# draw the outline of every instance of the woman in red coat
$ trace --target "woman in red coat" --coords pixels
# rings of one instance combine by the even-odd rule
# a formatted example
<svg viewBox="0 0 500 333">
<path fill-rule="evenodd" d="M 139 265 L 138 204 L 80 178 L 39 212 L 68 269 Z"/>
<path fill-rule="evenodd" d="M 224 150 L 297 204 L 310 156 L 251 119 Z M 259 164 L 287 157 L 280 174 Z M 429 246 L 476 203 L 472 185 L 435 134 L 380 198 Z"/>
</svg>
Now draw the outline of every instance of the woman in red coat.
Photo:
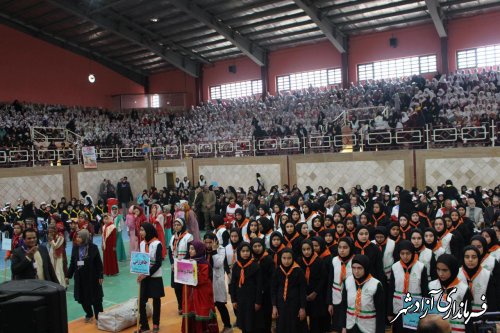
<svg viewBox="0 0 500 333">
<path fill-rule="evenodd" d="M 206 259 L 206 246 L 200 241 L 195 240 L 190 243 L 189 248 L 189 259 L 196 260 L 197 264 L 198 281 L 197 286 L 190 286 L 184 285 L 184 295 L 187 295 L 187 302 L 183 302 L 183 312 L 182 333 L 217 333 L 219 332 L 215 309 L 211 269 Z"/>
<path fill-rule="evenodd" d="M 135 234 L 137 237 L 137 243 L 139 248 L 141 242 L 141 238 L 139 237 L 140 233 L 140 229 L 142 225 L 143 224 L 147 222 L 147 219 L 142 208 L 138 205 L 134 205 L 132 210 L 133 212 L 135 227 Z"/>
<path fill-rule="evenodd" d="M 151 211 L 149 219 L 149 221 L 155 228 L 157 232 L 157 237 L 160 242 L 161 242 L 162 246 L 162 256 L 165 260 L 167 245 L 165 239 L 164 226 L 164 222 L 165 218 L 162 212 L 161 206 L 157 204 L 153 204 L 151 207 Z"/>
<path fill-rule="evenodd" d="M 116 227 L 112 218 L 108 214 L 104 214 L 103 218 L 104 224 L 102 236 L 102 246 L 104 263 L 104 275 L 115 275 L 119 273 L 118 263 L 117 258 L 116 252 L 117 232 Z"/>
</svg>

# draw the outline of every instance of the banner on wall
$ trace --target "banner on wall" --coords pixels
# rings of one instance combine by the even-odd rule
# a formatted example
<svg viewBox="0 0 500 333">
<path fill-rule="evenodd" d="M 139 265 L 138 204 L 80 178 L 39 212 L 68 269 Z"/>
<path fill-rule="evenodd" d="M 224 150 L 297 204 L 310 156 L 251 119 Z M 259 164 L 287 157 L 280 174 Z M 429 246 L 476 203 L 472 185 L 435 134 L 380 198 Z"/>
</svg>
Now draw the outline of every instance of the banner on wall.
<svg viewBox="0 0 500 333">
<path fill-rule="evenodd" d="M 97 168 L 97 160 L 95 148 L 94 146 L 85 146 L 83 147 L 82 148 L 82 153 L 84 165 L 84 168 Z"/>
</svg>

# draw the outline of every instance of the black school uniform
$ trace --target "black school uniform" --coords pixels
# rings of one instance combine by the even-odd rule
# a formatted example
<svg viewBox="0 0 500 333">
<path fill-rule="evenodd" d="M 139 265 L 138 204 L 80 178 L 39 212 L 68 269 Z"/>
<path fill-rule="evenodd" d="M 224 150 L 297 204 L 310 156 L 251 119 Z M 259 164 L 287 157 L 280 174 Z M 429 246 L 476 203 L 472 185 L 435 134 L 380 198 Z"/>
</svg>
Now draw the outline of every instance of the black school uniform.
<svg viewBox="0 0 500 333">
<path fill-rule="evenodd" d="M 257 322 L 256 317 L 255 304 L 262 304 L 262 276 L 259 264 L 252 260 L 252 263 L 244 269 L 244 282 L 240 287 L 240 279 L 242 268 L 236 262 L 233 266 L 230 288 L 230 292 L 232 303 L 237 303 L 237 309 L 238 313 L 237 320 L 237 326 L 241 329 L 243 333 L 257 332 L 256 327 Z"/>
<path fill-rule="evenodd" d="M 306 312 L 309 318 L 309 328 L 311 332 L 318 332 L 316 333 L 326 332 L 328 328 L 326 294 L 327 296 L 326 288 L 326 284 L 328 276 L 324 271 L 325 265 L 324 261 L 318 255 L 313 255 L 313 257 L 307 258 L 301 257 L 298 262 L 306 278 L 307 289 L 306 290 L 306 296 L 314 292 L 317 294 L 315 299 L 311 301 L 307 301 Z"/>
<path fill-rule="evenodd" d="M 298 313 L 301 308 L 306 309 L 307 303 L 306 299 L 307 285 L 304 272 L 301 270 L 299 265 L 295 264 L 288 269 L 288 283 L 286 284 L 286 276 L 282 266 L 278 267 L 272 280 L 272 304 L 277 307 L 279 315 L 277 319 L 276 329 L 276 333 L 304 333 L 308 332 L 306 320 L 302 321 L 298 318 Z M 286 298 L 285 297 L 285 284 L 287 287 Z"/>
<path fill-rule="evenodd" d="M 273 258 L 274 257 L 266 253 L 258 260 L 262 277 L 262 305 L 261 309 L 257 314 L 257 332 L 267 333 L 271 333 L 272 319 L 272 312 L 271 289 L 271 278 L 274 274 L 275 268 Z"/>
<path fill-rule="evenodd" d="M 303 238 L 297 231 L 294 235 L 289 235 L 285 233 L 283 236 L 283 243 L 287 248 L 291 248 L 293 252 L 294 260 L 297 260 L 301 255 L 301 247 L 303 239 Z"/>
<path fill-rule="evenodd" d="M 382 254 L 377 245 L 370 242 L 364 249 L 360 248 L 363 246 L 356 240 L 355 245 L 354 254 L 363 254 L 369 257 L 370 261 L 369 273 L 378 280 L 385 286 L 387 279 L 383 267 L 383 261 Z"/>
</svg>

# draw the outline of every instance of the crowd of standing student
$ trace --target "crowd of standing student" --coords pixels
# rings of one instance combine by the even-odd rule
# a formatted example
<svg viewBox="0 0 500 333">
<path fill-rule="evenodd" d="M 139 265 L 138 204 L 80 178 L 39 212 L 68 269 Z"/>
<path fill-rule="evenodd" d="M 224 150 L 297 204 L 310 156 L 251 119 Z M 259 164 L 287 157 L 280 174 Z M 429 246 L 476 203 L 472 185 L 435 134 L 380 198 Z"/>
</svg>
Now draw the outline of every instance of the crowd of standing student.
<svg viewBox="0 0 500 333">
<path fill-rule="evenodd" d="M 296 186 L 273 186 L 267 192 L 261 176 L 257 174 L 257 185 L 248 190 L 207 186 L 206 182 L 169 192 L 166 205 L 153 194 L 148 202 L 130 206 L 122 215 L 117 204 L 108 213 L 103 205 L 102 227 L 95 229 L 87 216 L 67 206 L 51 205 L 54 210 L 49 216 L 47 248 L 38 245 L 39 232 L 31 220 L 3 223 L 4 231 L 11 227 L 13 248 L 7 255 L 12 261 L 13 278 L 35 278 L 52 280 L 67 286 L 67 278 L 75 278 L 75 299 L 82 304 L 88 321 L 102 310 L 102 276 L 118 274 L 117 261 L 127 259 L 120 232 L 129 231 L 130 251 L 148 252 L 151 257 L 151 275 L 137 277 L 141 287 L 141 331 L 150 330 L 144 315 L 146 300 L 153 298 L 153 331 L 159 331 L 160 298 L 164 296 L 161 266 L 163 259 L 192 259 L 198 262 L 198 287 L 186 287 L 175 282 L 172 275 L 171 287 L 175 290 L 179 313 L 183 318 L 183 332 L 217 332 L 216 310 L 220 314 L 226 333 L 232 329 L 228 310 L 235 312 L 238 327 L 244 332 L 269 332 L 274 324 L 278 332 L 326 332 L 345 329 L 349 332 L 383 332 L 401 309 L 405 294 L 428 296 L 430 290 L 440 289 L 450 300 L 468 303 L 468 310 L 479 311 L 482 303 L 487 302 L 489 312 L 498 309 L 500 270 L 500 225 L 499 186 L 493 189 L 462 187 L 459 192 L 450 180 L 434 189 L 405 189 L 399 186 L 392 191 L 386 186 L 363 189 L 354 186 L 349 193 L 340 187 L 335 193 L 326 187 L 300 189 Z M 472 322 L 453 320 L 450 324 L 454 332 L 471 331 Z M 101 230 L 104 265 L 91 237 L 96 230 Z M 74 243 L 68 267 L 64 250 L 67 238 Z M 392 324 L 394 332 L 406 332 L 400 316 Z M 1 211 L 5 221 L 12 212 L 8 206 Z M 64 222 L 70 216 L 69 233 Z M 88 204 L 86 193 L 82 193 L 83 201 Z M 45 207 L 37 213 L 51 212 Z M 199 231 L 208 230 L 202 237 Z M 233 309 L 226 308 L 229 301 Z M 149 216 L 143 212 L 146 206 Z"/>
</svg>

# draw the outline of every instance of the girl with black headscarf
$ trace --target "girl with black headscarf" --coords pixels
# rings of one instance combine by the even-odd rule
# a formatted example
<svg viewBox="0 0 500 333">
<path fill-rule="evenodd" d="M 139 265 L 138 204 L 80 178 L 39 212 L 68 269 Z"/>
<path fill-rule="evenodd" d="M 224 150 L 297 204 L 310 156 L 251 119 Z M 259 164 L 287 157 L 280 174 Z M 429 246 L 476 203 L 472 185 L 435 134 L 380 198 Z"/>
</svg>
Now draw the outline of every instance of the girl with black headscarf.
<svg viewBox="0 0 500 333">
<path fill-rule="evenodd" d="M 424 244 L 424 233 L 419 229 L 414 229 L 410 236 L 410 240 L 414 247 L 416 256 L 417 256 L 418 260 L 424 264 L 426 268 L 427 277 L 429 282 L 437 278 L 436 269 L 436 260 L 432 250 L 428 249 Z"/>
<path fill-rule="evenodd" d="M 327 303 L 329 304 L 328 309 L 331 316 L 333 315 L 333 327 L 335 331 L 340 332 L 342 328 L 341 323 L 344 321 L 340 318 L 345 315 L 345 309 L 342 313 L 340 306 L 342 299 L 342 294 L 344 287 L 345 279 L 352 275 L 352 260 L 354 257 L 354 245 L 351 239 L 347 237 L 344 237 L 339 240 L 337 247 L 338 255 L 333 258 L 328 281 L 329 281 L 327 288 Z"/>
<path fill-rule="evenodd" d="M 487 241 L 483 236 L 477 235 L 471 238 L 471 245 L 475 247 L 479 250 L 480 254 L 480 260 L 481 266 L 491 272 L 493 277 L 495 281 L 500 281 L 500 265 L 493 256 L 487 253 Z"/>
<path fill-rule="evenodd" d="M 307 293 L 307 284 L 304 272 L 300 268 L 300 267 L 294 260 L 294 253 L 290 248 L 286 248 L 281 253 L 279 266 L 276 270 L 272 280 L 271 298 L 273 306 L 273 317 L 277 319 L 276 324 L 276 333 L 304 333 L 308 332 L 306 319 Z"/>
<path fill-rule="evenodd" d="M 149 298 L 153 298 L 153 332 L 159 332 L 159 325 L 161 309 L 161 297 L 165 297 L 162 275 L 162 271 L 161 267 L 163 259 L 162 250 L 162 243 L 158 240 L 156 228 L 151 223 L 142 223 L 140 230 L 140 235 L 142 239 L 140 246 L 140 251 L 144 253 L 148 253 L 150 258 L 150 266 L 149 275 L 139 275 L 137 280 L 140 284 L 140 321 L 141 325 L 140 332 L 145 331 L 149 331 L 149 326 L 146 311 L 146 304 Z"/>
<path fill-rule="evenodd" d="M 312 221 L 312 229 L 310 232 L 310 234 L 312 237 L 317 236 L 321 236 L 322 232 L 325 230 L 322 216 L 318 215 L 314 217 Z"/>
<path fill-rule="evenodd" d="M 262 276 L 259 264 L 251 257 L 252 250 L 249 243 L 244 242 L 239 245 L 237 252 L 237 260 L 232 270 L 230 289 L 230 293 L 234 309 L 237 310 L 237 325 L 244 333 L 257 332 L 256 327 L 256 313 L 261 310 L 262 300 Z"/>
<path fill-rule="evenodd" d="M 482 230 L 481 234 L 485 239 L 488 245 L 487 252 L 492 256 L 499 262 L 500 260 L 500 244 L 495 230 L 491 228 L 487 228 Z"/>
<path fill-rule="evenodd" d="M 241 231 L 237 228 L 232 228 L 229 233 L 230 235 L 229 244 L 225 246 L 225 252 L 224 267 L 225 271 L 228 276 L 229 282 L 231 279 L 231 274 L 233 266 L 237 259 L 237 249 L 242 241 Z"/>
<path fill-rule="evenodd" d="M 275 268 L 277 268 L 279 264 L 279 257 L 282 250 L 285 249 L 285 245 L 283 243 L 283 238 L 282 234 L 278 231 L 275 231 L 271 234 L 270 239 L 270 245 L 268 249 L 267 250 L 268 254 L 272 257 L 274 264 Z"/>
<path fill-rule="evenodd" d="M 434 256 L 436 260 L 440 257 L 439 256 L 445 253 L 445 251 L 443 247 L 441 241 L 439 241 L 439 238 L 435 229 L 433 228 L 426 228 L 424 231 L 424 245 L 433 252 Z"/>
<path fill-rule="evenodd" d="M 484 300 L 488 307 L 488 312 L 495 312 L 498 308 L 498 291 L 496 291 L 497 283 L 493 278 L 490 271 L 481 267 L 480 262 L 481 255 L 478 249 L 473 246 L 466 246 L 464 249 L 464 263 L 459 272 L 458 277 L 462 282 L 467 283 L 472 294 L 473 299 L 472 308 L 472 312 L 478 312 L 482 310 L 481 305 L 483 304 L 482 295 L 486 295 L 486 300 Z"/>
<path fill-rule="evenodd" d="M 467 283 L 462 282 L 458 279 L 458 275 L 460 267 L 459 262 L 453 255 L 445 253 L 438 258 L 437 263 L 437 269 L 438 279 L 434 280 L 429 283 L 429 291 L 436 290 L 440 290 L 442 293 L 432 294 L 428 296 L 434 298 L 435 302 L 439 302 L 440 299 L 447 302 L 454 302 L 458 305 L 461 302 L 467 302 L 467 311 L 471 312 L 472 296 Z M 452 328 L 452 332 L 462 332 L 473 333 L 472 321 L 465 325 L 464 317 L 460 318 L 454 318 L 453 320 L 449 320 Z M 456 292 L 451 293 L 454 288 L 456 288 Z"/>
<path fill-rule="evenodd" d="M 326 332 L 328 328 L 328 324 L 325 300 L 326 282 L 326 277 L 323 271 L 324 265 L 319 256 L 314 250 L 313 242 L 309 239 L 303 241 L 301 249 L 302 254 L 298 261 L 299 265 L 304 272 L 306 278 L 307 288 L 307 301 L 306 312 L 309 318 L 309 330 L 312 332 L 317 332 L 319 333 Z"/>
<path fill-rule="evenodd" d="M 396 244 L 393 240 L 388 237 L 387 231 L 386 227 L 382 226 L 377 226 L 374 231 L 374 241 L 372 241 L 379 249 L 381 253 L 383 260 L 383 266 L 384 272 L 386 276 L 387 281 L 389 280 L 391 273 L 391 268 L 395 261 L 397 261 L 395 250 Z"/>
<path fill-rule="evenodd" d="M 313 204 L 310 202 L 305 202 L 302 207 L 303 215 L 304 215 L 304 219 L 308 226 L 308 230 L 312 230 L 312 222 L 315 217 L 319 215 L 318 214 L 314 209 Z"/>
<path fill-rule="evenodd" d="M 424 264 L 418 260 L 418 256 L 415 252 L 415 247 L 409 240 L 403 240 L 399 245 L 399 255 L 400 259 L 392 265 L 392 272 L 388 287 L 387 293 L 388 297 L 392 296 L 392 302 L 388 303 L 393 305 L 388 319 L 392 321 L 394 317 L 398 315 L 399 311 L 403 308 L 403 300 L 407 293 L 416 296 L 423 296 L 428 294 L 428 283 L 427 272 Z M 402 316 L 399 316 L 393 324 L 393 332 L 397 333 L 402 332 L 409 333 L 413 331 L 403 327 L 403 323 Z"/>
<path fill-rule="evenodd" d="M 346 314 L 342 318 L 343 321 L 341 327 L 346 328 L 348 333 L 360 333 L 364 332 L 385 333 L 385 326 L 386 308 L 384 290 L 381 282 L 369 273 L 370 263 L 370 258 L 365 255 L 356 255 L 352 262 L 352 271 L 353 275 L 347 278 L 345 282 L 345 287 L 342 294 L 342 307 L 341 311 Z"/>
<path fill-rule="evenodd" d="M 385 206 L 381 203 L 376 201 L 373 205 L 373 214 L 372 214 L 370 223 L 374 228 L 378 226 L 385 226 L 388 224 L 389 220 L 385 212 Z"/>
<path fill-rule="evenodd" d="M 377 245 L 373 244 L 369 239 L 369 229 L 365 226 L 359 226 L 356 231 L 355 235 L 356 239 L 354 243 L 355 247 L 354 254 L 361 254 L 366 255 L 369 259 L 369 267 L 368 272 L 375 278 L 383 283 L 386 279 L 383 267 L 383 263 L 382 254 Z"/>
<path fill-rule="evenodd" d="M 284 226 L 283 240 L 283 244 L 288 248 L 291 248 L 294 254 L 294 258 L 296 258 L 300 257 L 301 249 L 301 244 L 302 240 L 300 235 L 297 231 L 293 222 L 291 221 L 287 221 Z"/>
<path fill-rule="evenodd" d="M 262 281 L 262 306 L 261 310 L 257 312 L 257 324 L 256 328 L 258 332 L 271 333 L 272 319 L 271 287 L 271 282 L 269 277 L 273 276 L 275 268 L 272 256 L 270 256 L 266 250 L 266 246 L 264 240 L 259 238 L 254 238 L 250 243 L 254 260 L 259 264 L 261 273 L 263 278 Z"/>
<path fill-rule="evenodd" d="M 322 232 L 322 237 L 325 241 L 326 246 L 329 250 L 332 255 L 332 256 L 336 256 L 337 254 L 335 235 L 335 230 L 331 229 L 326 229 L 326 230 Z"/>
</svg>

